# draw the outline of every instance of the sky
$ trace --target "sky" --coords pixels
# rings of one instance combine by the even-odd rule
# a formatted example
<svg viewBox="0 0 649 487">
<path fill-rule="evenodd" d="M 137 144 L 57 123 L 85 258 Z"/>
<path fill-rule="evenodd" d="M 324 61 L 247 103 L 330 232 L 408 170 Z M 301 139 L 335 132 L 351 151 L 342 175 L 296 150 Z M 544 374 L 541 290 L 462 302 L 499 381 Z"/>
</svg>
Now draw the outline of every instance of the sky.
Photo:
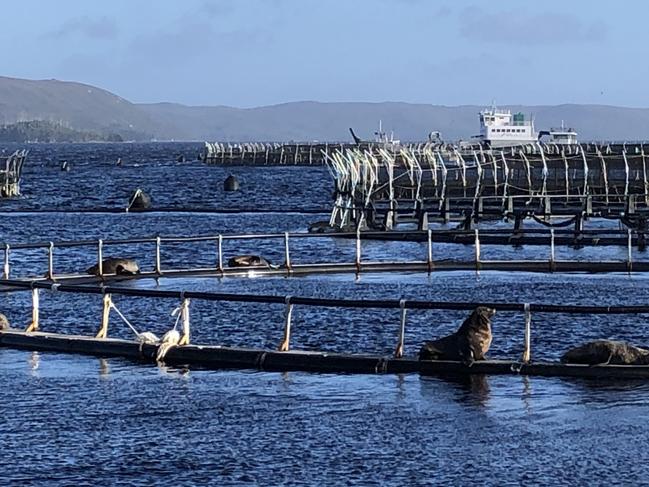
<svg viewBox="0 0 649 487">
<path fill-rule="evenodd" d="M 103 88 L 134 102 L 174 102 L 192 105 L 222 105 L 249 107 L 303 100 L 328 101 L 399 101 L 442 105 L 543 104 L 588 103 L 649 108 L 649 31 L 645 25 L 649 14 L 649 2 L 642 0 L 601 1 L 597 0 L 524 0 L 218 0 L 23 0 L 3 3 L 2 49 L 0 75 L 20 78 L 80 81 Z"/>
</svg>

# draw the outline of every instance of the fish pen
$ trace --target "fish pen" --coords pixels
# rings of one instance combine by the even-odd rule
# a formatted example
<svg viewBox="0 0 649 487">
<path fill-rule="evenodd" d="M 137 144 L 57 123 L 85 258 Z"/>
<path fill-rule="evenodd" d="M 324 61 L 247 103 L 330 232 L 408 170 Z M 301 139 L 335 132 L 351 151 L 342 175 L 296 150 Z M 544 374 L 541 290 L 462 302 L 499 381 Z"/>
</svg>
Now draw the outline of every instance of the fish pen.
<svg viewBox="0 0 649 487">
<path fill-rule="evenodd" d="M 414 246 L 407 252 L 397 247 L 390 256 L 384 245 L 373 242 L 382 236 L 382 232 L 323 233 L 227 234 L 180 237 L 156 237 L 106 240 L 85 240 L 0 244 L 2 255 L 2 283 L 9 279 L 32 280 L 99 282 L 117 279 L 135 279 L 169 277 L 303 276 L 315 274 L 395 272 L 486 271 L 529 272 L 586 272 L 593 273 L 649 271 L 649 259 L 637 258 L 647 248 L 644 235 L 630 230 L 585 230 L 577 237 L 571 230 L 551 229 L 530 229 L 514 234 L 505 229 L 488 228 L 483 230 L 434 230 L 401 232 L 401 238 Z M 620 246 L 627 251 L 618 252 L 618 259 L 591 259 L 563 258 L 557 256 L 557 247 L 604 246 Z M 531 245 L 544 246 L 548 249 L 541 254 L 534 252 L 534 258 L 485 258 L 482 247 L 505 245 L 516 247 Z M 137 271 L 124 274 L 106 268 L 106 259 L 127 255 L 135 264 Z M 437 245 L 461 244 L 464 250 L 458 257 L 450 258 L 447 246 L 438 251 Z M 180 256 L 199 255 L 201 260 L 192 263 L 182 262 Z M 375 252 L 366 255 L 365 245 L 375 243 Z M 235 262 L 242 255 L 246 263 Z M 148 262 L 150 266 L 141 265 L 137 262 Z M 94 269 L 82 270 L 91 265 Z M 307 248 L 310 255 L 304 257 Z"/>
<path fill-rule="evenodd" d="M 29 151 L 23 150 L 19 150 L 8 156 L 4 156 L 0 155 L 0 197 L 11 197 L 20 195 L 20 186 L 23 166 Z"/>
<path fill-rule="evenodd" d="M 146 362 L 210 368 L 230 368 L 281 371 L 299 370 L 311 372 L 378 373 L 405 373 L 469 375 L 478 374 L 503 374 L 575 377 L 649 378 L 649 365 L 589 365 L 532 360 L 532 313 L 575 315 L 639 315 L 649 313 L 648 306 L 588 306 L 511 303 L 440 302 L 409 300 L 355 300 L 290 296 L 214 293 L 195 291 L 150 290 L 108 286 L 69 285 L 43 282 L 8 281 L 1 284 L 32 291 L 31 321 L 26 330 L 8 328 L 0 329 L 0 346 L 28 350 L 83 354 L 104 357 L 120 357 Z M 417 310 L 439 310 L 472 311 L 482 305 L 501 313 L 516 313 L 520 315 L 519 356 L 505 360 L 478 360 L 472 363 L 444 360 L 420 360 L 404 353 L 409 312 Z M 294 325 L 292 317 L 296 306 L 344 309 L 379 309 L 396 311 L 394 323 L 394 351 L 391 355 L 373 354 L 335 353 L 324 351 L 294 350 L 290 343 Z M 193 301 L 216 303 L 230 302 L 282 305 L 281 332 L 277 337 L 277 348 L 267 349 L 191 344 L 190 305 Z M 94 337 L 42 331 L 39 319 L 39 291 L 98 296 L 103 304 L 97 332 Z M 180 303 L 174 313 L 178 316 L 173 331 L 181 321 L 182 334 L 176 331 L 172 340 L 159 339 L 148 331 L 138 330 L 117 306 L 113 299 L 118 296 L 170 299 Z M 110 316 L 113 311 L 133 335 L 133 339 L 109 338 Z M 199 327 L 210 326 L 210 323 L 199 323 Z"/>
<path fill-rule="evenodd" d="M 580 217 L 597 215 L 632 218 L 636 227 L 646 228 L 646 216 L 649 209 L 649 181 L 647 177 L 647 155 L 643 144 L 596 144 L 562 145 L 538 143 L 499 149 L 478 147 L 461 148 L 445 145 L 426 144 L 416 149 L 405 147 L 396 152 L 382 149 L 374 152 L 352 149 L 327 154 L 326 159 L 335 184 L 335 199 L 329 224 L 333 229 L 363 226 L 378 230 L 391 230 L 404 218 L 417 221 L 421 230 L 427 221 L 434 218 L 448 222 L 451 214 L 472 220 L 540 216 L 547 220 L 559 214 Z"/>
<path fill-rule="evenodd" d="M 313 165 L 325 165 L 327 156 L 337 151 L 358 150 L 378 154 L 379 149 L 388 150 L 394 153 L 398 158 L 401 147 L 417 153 L 422 152 L 426 144 L 422 143 L 411 143 L 398 146 L 381 142 L 361 141 L 357 143 L 325 142 L 283 143 L 272 142 L 268 143 L 257 142 L 243 143 L 230 143 L 206 142 L 201 158 L 206 164 L 215 165 L 275 166 L 286 165 L 308 166 Z"/>
</svg>

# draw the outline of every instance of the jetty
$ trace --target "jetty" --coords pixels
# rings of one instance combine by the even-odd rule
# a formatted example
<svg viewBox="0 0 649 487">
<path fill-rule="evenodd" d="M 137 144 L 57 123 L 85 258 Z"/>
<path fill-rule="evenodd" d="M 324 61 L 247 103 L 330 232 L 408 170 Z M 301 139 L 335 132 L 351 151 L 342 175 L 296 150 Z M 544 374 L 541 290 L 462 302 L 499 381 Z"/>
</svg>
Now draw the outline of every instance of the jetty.
<svg viewBox="0 0 649 487">
<path fill-rule="evenodd" d="M 486 375 L 497 374 L 541 376 L 630 378 L 649 379 L 649 366 L 617 365 L 604 365 L 592 366 L 532 361 L 532 313 L 584 315 L 644 314 L 649 312 L 648 306 L 584 306 L 513 303 L 440 302 L 407 300 L 354 300 L 266 295 L 229 294 L 205 292 L 138 289 L 114 286 L 69 285 L 31 281 L 0 281 L 0 286 L 33 291 L 32 321 L 26 330 L 0 330 L 0 346 L 26 350 L 82 354 L 103 357 L 120 357 L 150 363 L 160 361 L 160 343 L 148 343 L 138 339 L 140 334 L 120 311 L 112 300 L 114 296 L 137 296 L 141 298 L 167 298 L 181 302 L 185 330 L 189 338 L 189 302 L 195 300 L 284 305 L 283 325 L 276 349 L 263 349 L 193 344 L 173 345 L 163 357 L 166 364 L 206 368 L 251 369 L 281 371 L 301 371 L 334 373 L 418 373 L 426 375 Z M 452 361 L 422 361 L 404 355 L 408 310 L 460 310 L 471 311 L 478 306 L 487 306 L 503 312 L 521 313 L 521 357 L 511 360 L 488 360 L 475 362 L 471 365 Z M 395 335 L 395 347 L 392 356 L 295 350 L 291 349 L 292 314 L 295 306 L 311 306 L 343 308 L 376 308 L 399 311 L 394 323 Z M 93 337 L 46 332 L 40 329 L 38 290 L 54 292 L 98 295 L 104 302 L 99 332 Z M 108 338 L 110 311 L 115 308 L 119 316 L 137 336 L 132 340 Z M 198 326 L 210 326 L 204 322 Z"/>
<path fill-rule="evenodd" d="M 23 166 L 29 151 L 23 150 L 19 150 L 8 156 L 0 155 L 0 197 L 11 197 L 20 195 L 20 186 Z"/>
</svg>

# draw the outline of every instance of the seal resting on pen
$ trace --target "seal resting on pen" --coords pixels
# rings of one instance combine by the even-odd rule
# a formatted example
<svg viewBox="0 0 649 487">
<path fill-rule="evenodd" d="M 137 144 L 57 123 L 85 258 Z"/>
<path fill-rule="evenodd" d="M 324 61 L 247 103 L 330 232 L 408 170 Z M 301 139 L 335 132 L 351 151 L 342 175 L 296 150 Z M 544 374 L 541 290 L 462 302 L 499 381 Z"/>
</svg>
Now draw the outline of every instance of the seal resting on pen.
<svg viewBox="0 0 649 487">
<path fill-rule="evenodd" d="M 9 321 L 5 315 L 0 313 L 0 331 L 4 330 L 8 330 L 11 328 L 10 325 Z"/>
<path fill-rule="evenodd" d="M 136 260 L 128 258 L 107 258 L 102 261 L 102 270 L 103 274 L 130 275 L 135 275 L 140 273 L 139 265 Z M 99 264 L 96 264 L 86 270 L 86 273 L 92 275 L 99 276 Z"/>
<path fill-rule="evenodd" d="M 649 365 L 649 350 L 640 348 L 623 341 L 603 340 L 595 340 L 573 348 L 567 351 L 561 358 L 561 362 L 571 364 L 602 365 Z"/>
<path fill-rule="evenodd" d="M 436 340 L 425 342 L 419 352 L 419 360 L 442 360 L 461 361 L 469 365 L 478 360 L 484 360 L 492 342 L 491 319 L 497 310 L 481 306 L 476 308 L 462 324 L 457 331 L 450 335 Z"/>
<path fill-rule="evenodd" d="M 240 255 L 230 258 L 228 261 L 228 267 L 255 267 L 274 268 L 278 268 L 278 266 L 273 265 L 268 260 L 261 256 L 257 255 Z"/>
</svg>

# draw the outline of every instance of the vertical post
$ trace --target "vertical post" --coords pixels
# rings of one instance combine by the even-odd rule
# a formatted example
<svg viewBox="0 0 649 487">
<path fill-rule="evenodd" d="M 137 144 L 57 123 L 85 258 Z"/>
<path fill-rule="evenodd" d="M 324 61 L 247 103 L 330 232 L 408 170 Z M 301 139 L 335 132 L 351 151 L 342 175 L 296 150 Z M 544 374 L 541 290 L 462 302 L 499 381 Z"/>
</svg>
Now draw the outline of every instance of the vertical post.
<svg viewBox="0 0 649 487">
<path fill-rule="evenodd" d="M 480 271 L 480 262 L 481 264 L 480 255 L 480 246 L 479 231 L 476 227 L 475 232 L 475 256 L 476 270 Z"/>
<path fill-rule="evenodd" d="M 98 273 L 100 277 L 103 277 L 103 240 L 99 238 L 98 243 L 97 251 L 98 261 Z"/>
<path fill-rule="evenodd" d="M 450 202 L 449 198 L 444 198 L 443 203 L 443 222 L 444 224 L 448 224 L 450 220 Z"/>
<path fill-rule="evenodd" d="M 107 337 L 107 334 L 109 322 L 110 310 L 112 305 L 111 296 L 110 294 L 104 294 L 103 299 L 103 308 L 102 315 L 101 326 L 95 338 L 100 338 L 102 339 Z"/>
<path fill-rule="evenodd" d="M 48 253 L 48 279 L 52 280 L 54 279 L 53 258 L 54 244 L 53 242 L 49 242 Z"/>
<path fill-rule="evenodd" d="M 394 358 L 402 358 L 404 351 L 405 329 L 407 314 L 406 301 L 405 299 L 401 299 L 399 304 L 400 308 L 400 329 L 397 346 L 394 353 Z"/>
<path fill-rule="evenodd" d="M 555 230 L 552 228 L 550 231 L 550 270 L 552 273 L 555 269 Z"/>
<path fill-rule="evenodd" d="M 218 236 L 217 250 L 218 254 L 218 269 L 222 274 L 223 272 L 223 237 L 220 233 Z"/>
<path fill-rule="evenodd" d="M 628 232 L 627 245 L 627 268 L 628 272 L 632 272 L 632 232 L 630 228 L 626 231 Z"/>
<path fill-rule="evenodd" d="M 31 324 L 27 327 L 26 332 L 31 332 L 39 330 L 39 288 L 32 288 L 32 320 Z"/>
<path fill-rule="evenodd" d="M 427 235 L 427 258 L 428 270 L 429 274 L 432 270 L 433 266 L 433 258 L 432 237 L 432 230 L 428 228 Z"/>
<path fill-rule="evenodd" d="M 160 275 L 162 274 L 161 269 L 161 239 L 158 235 L 158 237 L 156 237 L 156 248 L 155 253 L 156 251 L 155 260 L 155 270 L 156 274 Z"/>
<path fill-rule="evenodd" d="M 529 302 L 524 304 L 525 322 L 524 349 L 521 360 L 524 363 L 529 363 L 531 359 L 531 315 L 530 306 Z"/>
<path fill-rule="evenodd" d="M 4 255 L 4 279 L 9 279 L 10 277 L 10 246 L 9 244 L 5 244 Z"/>
<path fill-rule="evenodd" d="M 283 339 L 278 348 L 278 351 L 283 352 L 289 351 L 290 347 L 290 342 L 291 326 L 293 305 L 291 302 L 291 296 L 286 296 L 285 301 L 285 322 Z"/>
<path fill-rule="evenodd" d="M 285 265 L 289 273 L 291 270 L 290 252 L 289 249 L 289 232 L 285 232 L 284 236 L 285 250 Z"/>
<path fill-rule="evenodd" d="M 361 267 L 361 248 L 360 229 L 360 225 L 358 225 L 356 231 L 356 245 L 355 258 L 355 262 L 357 273 L 360 273 Z"/>
<path fill-rule="evenodd" d="M 190 301 L 188 298 L 184 298 L 184 293 L 180 293 L 183 297 L 182 299 L 181 308 L 182 334 L 181 338 L 179 341 L 178 345 L 188 345 L 190 342 L 190 329 L 189 306 Z"/>
</svg>

